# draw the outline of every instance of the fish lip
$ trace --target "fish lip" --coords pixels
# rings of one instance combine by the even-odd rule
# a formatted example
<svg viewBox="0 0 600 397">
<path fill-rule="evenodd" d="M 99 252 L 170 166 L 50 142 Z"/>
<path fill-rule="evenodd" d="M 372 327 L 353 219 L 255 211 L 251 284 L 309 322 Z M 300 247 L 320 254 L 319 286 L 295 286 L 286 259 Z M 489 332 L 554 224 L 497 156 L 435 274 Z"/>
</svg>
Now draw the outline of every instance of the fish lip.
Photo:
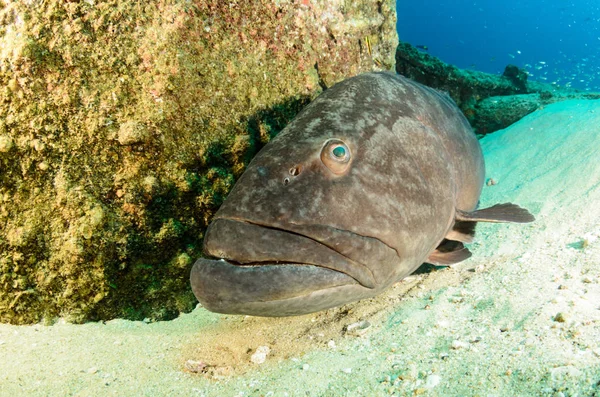
<svg viewBox="0 0 600 397">
<path fill-rule="evenodd" d="M 365 288 L 354 279 L 346 274 L 321 267 L 309 265 L 279 266 L 275 265 L 256 266 L 256 269 L 249 269 L 254 266 L 235 265 L 225 261 L 203 258 L 196 261 L 190 273 L 190 283 L 194 294 L 203 307 L 213 312 L 275 317 L 306 314 L 329 308 L 374 295 L 377 291 Z"/>
<path fill-rule="evenodd" d="M 226 217 L 219 217 L 214 219 L 207 231 L 204 242 L 204 251 L 206 255 L 218 260 L 223 260 L 233 265 L 244 266 L 285 265 L 311 265 L 339 272 L 347 275 L 366 288 L 373 289 L 377 288 L 378 284 L 372 271 L 369 267 L 342 254 L 333 248 L 317 240 L 306 234 L 294 230 L 294 224 L 273 226 L 267 223 L 262 223 L 246 219 Z M 237 225 L 239 229 L 250 229 L 244 233 L 235 236 L 239 238 L 236 242 L 239 246 L 239 241 L 254 241 L 246 236 L 251 232 L 253 235 L 260 234 L 265 235 L 274 233 L 280 237 L 297 244 L 301 244 L 301 240 L 306 239 L 304 243 L 312 244 L 313 252 L 309 253 L 316 257 L 318 251 L 327 258 L 335 257 L 335 261 L 305 260 L 294 260 L 293 256 L 298 255 L 298 251 L 291 253 L 289 258 L 287 253 L 280 259 L 269 257 L 269 253 L 261 253 L 267 255 L 264 259 L 251 253 L 248 258 L 242 258 L 243 254 L 226 252 L 219 248 L 217 242 L 217 248 L 212 246 L 213 240 L 220 240 L 224 241 L 228 238 L 235 240 L 229 236 L 224 236 L 222 232 L 217 234 L 215 239 L 211 239 L 211 231 L 214 232 L 219 221 L 234 222 L 225 230 L 234 231 Z"/>
</svg>

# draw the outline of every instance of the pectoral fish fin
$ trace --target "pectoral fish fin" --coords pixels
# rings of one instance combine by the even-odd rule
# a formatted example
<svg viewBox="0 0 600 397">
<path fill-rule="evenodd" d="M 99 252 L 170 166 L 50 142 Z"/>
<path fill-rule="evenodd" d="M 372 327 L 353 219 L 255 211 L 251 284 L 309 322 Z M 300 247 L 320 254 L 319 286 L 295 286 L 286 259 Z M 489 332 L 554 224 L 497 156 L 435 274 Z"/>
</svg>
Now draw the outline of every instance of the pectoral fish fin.
<svg viewBox="0 0 600 397">
<path fill-rule="evenodd" d="M 446 266 L 460 262 L 469 258 L 472 254 L 461 242 L 457 241 L 447 240 L 445 239 L 429 256 L 426 261 L 427 262 L 435 265 Z"/>
<path fill-rule="evenodd" d="M 497 204 L 491 207 L 470 212 L 456 210 L 456 221 L 479 222 L 501 222 L 528 223 L 535 220 L 534 216 L 527 210 L 512 203 L 504 203 L 502 204 Z"/>
<path fill-rule="evenodd" d="M 452 229 L 448 233 L 445 237 L 446 239 L 451 240 L 459 241 L 465 243 L 469 243 L 473 242 L 475 232 L 476 222 L 466 221 L 456 221 Z"/>
</svg>

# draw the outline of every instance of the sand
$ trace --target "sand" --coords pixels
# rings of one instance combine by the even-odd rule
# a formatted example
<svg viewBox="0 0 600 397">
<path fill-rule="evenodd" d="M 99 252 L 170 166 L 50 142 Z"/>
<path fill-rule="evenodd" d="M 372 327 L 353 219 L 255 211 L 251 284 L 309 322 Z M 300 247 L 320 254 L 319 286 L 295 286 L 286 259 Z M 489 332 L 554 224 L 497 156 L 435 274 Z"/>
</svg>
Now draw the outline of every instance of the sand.
<svg viewBox="0 0 600 397">
<path fill-rule="evenodd" d="M 170 322 L 149 323 L 118 320 L 102 323 L 19 326 L 0 325 L 0 396 L 167 396 L 186 395 L 209 396 L 369 396 L 388 395 L 469 396 L 545 395 L 552 396 L 600 396 L 600 101 L 567 101 L 538 110 L 517 123 L 482 140 L 491 185 L 484 187 L 482 206 L 511 201 L 530 209 L 538 219 L 529 225 L 479 224 L 476 242 L 470 245 L 473 258 L 449 268 L 428 269 L 403 281 L 376 298 L 311 315 L 292 318 L 259 318 L 213 314 L 200 307 Z"/>
</svg>

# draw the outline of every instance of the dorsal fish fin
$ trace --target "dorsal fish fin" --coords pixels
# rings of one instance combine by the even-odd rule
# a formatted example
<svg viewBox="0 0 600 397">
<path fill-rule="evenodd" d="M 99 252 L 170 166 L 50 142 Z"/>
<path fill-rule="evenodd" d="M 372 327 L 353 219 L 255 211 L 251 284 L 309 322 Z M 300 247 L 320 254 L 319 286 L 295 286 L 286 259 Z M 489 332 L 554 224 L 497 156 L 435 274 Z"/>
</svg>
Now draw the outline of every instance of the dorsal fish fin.
<svg viewBox="0 0 600 397">
<path fill-rule="evenodd" d="M 502 204 L 497 204 L 491 207 L 470 212 L 456 210 L 456 221 L 483 222 L 503 222 L 526 223 L 534 221 L 535 219 L 529 211 L 512 203 L 504 203 Z"/>
<path fill-rule="evenodd" d="M 445 239 L 458 241 L 466 243 L 470 243 L 474 241 L 475 228 L 477 223 L 469 221 L 456 221 L 452 229 L 448 233 L 445 237 Z"/>
<path fill-rule="evenodd" d="M 444 239 L 434 251 L 429 256 L 425 262 L 436 265 L 447 266 L 468 259 L 473 254 L 466 248 L 465 248 L 462 242 Z"/>
</svg>

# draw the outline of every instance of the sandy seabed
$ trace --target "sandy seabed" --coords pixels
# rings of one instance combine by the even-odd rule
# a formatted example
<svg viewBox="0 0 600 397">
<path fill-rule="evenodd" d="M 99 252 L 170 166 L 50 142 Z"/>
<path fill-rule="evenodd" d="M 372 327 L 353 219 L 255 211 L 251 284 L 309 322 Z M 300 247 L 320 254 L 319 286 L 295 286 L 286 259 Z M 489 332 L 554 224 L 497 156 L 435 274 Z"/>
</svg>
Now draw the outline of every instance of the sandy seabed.
<svg viewBox="0 0 600 397">
<path fill-rule="evenodd" d="M 380 396 L 389 395 L 466 396 L 600 396 L 600 101 L 567 101 L 538 110 L 507 129 L 487 136 L 481 142 L 486 158 L 487 176 L 495 182 L 484 188 L 481 207 L 511 201 L 531 210 L 538 220 L 528 225 L 479 224 L 476 243 L 469 245 L 474 257 L 453 267 L 427 271 L 409 277 L 376 298 L 319 313 L 293 318 L 261 318 L 212 314 L 201 307 L 171 322 L 150 323 L 115 320 L 103 323 L 16 326 L 0 324 L 0 396 Z"/>
</svg>

